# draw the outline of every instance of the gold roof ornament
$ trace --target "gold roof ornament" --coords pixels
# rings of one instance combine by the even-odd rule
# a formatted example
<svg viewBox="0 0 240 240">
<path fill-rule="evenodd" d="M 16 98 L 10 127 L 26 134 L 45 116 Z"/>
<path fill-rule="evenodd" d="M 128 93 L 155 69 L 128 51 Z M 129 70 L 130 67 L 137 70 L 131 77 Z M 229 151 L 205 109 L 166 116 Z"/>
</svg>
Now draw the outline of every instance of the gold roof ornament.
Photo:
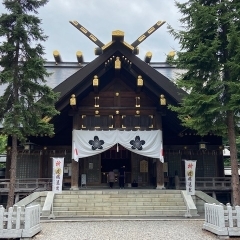
<svg viewBox="0 0 240 240">
<path fill-rule="evenodd" d="M 110 46 L 113 42 L 112 41 L 104 45 L 101 49 L 104 50 Z"/>
<path fill-rule="evenodd" d="M 143 86 L 143 80 L 141 75 L 139 75 L 137 79 L 137 86 Z"/>
<path fill-rule="evenodd" d="M 115 64 L 115 69 L 121 69 L 121 62 L 119 58 L 120 57 L 116 57 Z"/>
<path fill-rule="evenodd" d="M 144 60 L 146 63 L 150 63 L 152 56 L 152 52 L 148 51 L 145 56 L 145 59 Z"/>
<path fill-rule="evenodd" d="M 95 55 L 99 55 L 103 53 L 103 51 L 111 45 L 114 41 L 118 41 L 123 42 L 123 44 L 127 47 L 132 50 L 133 54 L 137 55 L 138 53 L 139 55 L 139 49 L 136 47 L 142 42 L 153 33 L 166 22 L 164 21 L 159 21 L 151 27 L 144 33 L 139 37 L 131 44 L 128 43 L 124 41 L 124 32 L 120 30 L 118 30 L 112 31 L 112 41 L 106 44 L 102 43 L 100 40 L 84 27 L 79 23 L 75 20 L 69 22 L 83 34 L 87 37 L 94 43 L 99 47 L 95 49 Z"/>
<path fill-rule="evenodd" d="M 112 31 L 112 41 L 114 41 L 118 40 L 123 41 L 124 39 L 124 32 L 120 30 L 114 30 L 116 31 Z"/>
<path fill-rule="evenodd" d="M 61 56 L 58 50 L 54 50 L 53 53 L 53 54 L 55 61 L 56 65 L 62 61 Z"/>
<path fill-rule="evenodd" d="M 138 38 L 138 39 L 134 41 L 131 45 L 132 46 L 135 48 L 141 43 L 154 32 L 166 22 L 164 21 L 159 21 L 151 27 L 143 34 L 139 37 Z"/>
<path fill-rule="evenodd" d="M 42 119 L 42 121 L 47 123 L 53 118 L 46 116 Z"/>
<path fill-rule="evenodd" d="M 83 63 L 83 53 L 81 51 L 77 51 L 76 54 L 77 60 L 79 64 Z"/>
<path fill-rule="evenodd" d="M 100 47 L 100 48 L 104 46 L 104 44 L 95 36 L 89 31 L 85 28 L 79 23 L 75 20 L 73 21 L 68 21 L 81 32 L 93 42 L 98 46 Z"/>
<path fill-rule="evenodd" d="M 175 57 L 176 54 L 175 51 L 170 51 L 168 54 L 169 57 Z"/>
<path fill-rule="evenodd" d="M 160 105 L 162 106 L 166 106 L 166 99 L 164 95 L 162 93 L 160 96 Z"/>
<path fill-rule="evenodd" d="M 76 106 L 76 98 L 75 94 L 72 94 L 70 100 L 70 106 Z"/>
<path fill-rule="evenodd" d="M 97 75 L 95 75 L 93 81 L 93 86 L 98 86 L 99 84 L 99 80 Z"/>
</svg>

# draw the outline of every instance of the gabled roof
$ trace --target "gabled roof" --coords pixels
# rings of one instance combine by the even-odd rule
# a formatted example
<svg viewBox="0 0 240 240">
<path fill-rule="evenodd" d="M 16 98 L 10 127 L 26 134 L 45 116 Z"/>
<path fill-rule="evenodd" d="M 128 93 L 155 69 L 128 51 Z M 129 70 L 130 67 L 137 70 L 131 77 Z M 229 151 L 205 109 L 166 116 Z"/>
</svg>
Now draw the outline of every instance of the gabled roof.
<svg viewBox="0 0 240 240">
<path fill-rule="evenodd" d="M 60 92 L 60 97 L 56 105 L 57 109 L 61 111 L 64 108 L 69 105 L 69 101 L 71 94 L 75 94 L 77 97 L 83 93 L 86 89 L 92 86 L 92 80 L 94 75 L 98 75 L 99 79 L 111 69 L 105 68 L 105 64 L 108 60 L 114 56 L 122 56 L 131 62 L 131 68 L 125 69 L 132 75 L 141 75 L 144 80 L 144 86 L 150 90 L 158 98 L 160 94 L 164 94 L 169 101 L 176 104 L 181 101 L 181 95 L 186 93 L 180 89 L 170 80 L 162 74 L 146 63 L 133 54 L 131 50 L 125 45 L 121 41 L 115 42 L 101 55 L 66 79 L 66 80 L 62 82 L 56 87 L 54 89 L 55 92 Z"/>
</svg>

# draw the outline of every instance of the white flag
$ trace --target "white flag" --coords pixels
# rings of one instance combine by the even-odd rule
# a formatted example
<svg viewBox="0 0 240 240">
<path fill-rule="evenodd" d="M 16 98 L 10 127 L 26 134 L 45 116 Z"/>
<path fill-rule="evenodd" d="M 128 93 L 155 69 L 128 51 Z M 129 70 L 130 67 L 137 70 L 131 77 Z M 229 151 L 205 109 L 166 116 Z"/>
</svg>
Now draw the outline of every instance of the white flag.
<svg viewBox="0 0 240 240">
<path fill-rule="evenodd" d="M 76 147 L 75 142 L 73 142 L 73 158 L 77 163 L 79 159 L 78 150 Z"/>
<path fill-rule="evenodd" d="M 52 184 L 52 191 L 56 193 L 61 193 L 62 191 L 63 172 L 64 160 L 64 158 L 53 158 L 53 172 L 52 177 L 53 175 Z"/>
<path fill-rule="evenodd" d="M 186 190 L 188 195 L 195 195 L 195 178 L 196 164 L 196 160 L 185 160 L 185 170 L 186 186 Z"/>
<path fill-rule="evenodd" d="M 160 160 L 163 164 L 164 162 L 164 158 L 163 145 L 161 141 L 160 154 Z"/>
</svg>

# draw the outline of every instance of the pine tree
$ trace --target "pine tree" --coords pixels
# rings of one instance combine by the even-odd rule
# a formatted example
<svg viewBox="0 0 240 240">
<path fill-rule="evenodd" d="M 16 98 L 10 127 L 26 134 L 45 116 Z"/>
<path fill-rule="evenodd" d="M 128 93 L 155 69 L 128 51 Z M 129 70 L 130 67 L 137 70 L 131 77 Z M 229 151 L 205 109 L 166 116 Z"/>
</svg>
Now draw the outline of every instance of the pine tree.
<svg viewBox="0 0 240 240">
<path fill-rule="evenodd" d="M 239 180 L 236 141 L 239 132 L 238 129 L 240 112 L 240 8 L 240 4 L 239 0 L 189 0 L 184 3 L 175 2 L 182 15 L 180 20 L 181 26 L 181 30 L 175 30 L 170 27 L 170 32 L 179 42 L 181 47 L 172 63 L 176 64 L 177 68 L 184 69 L 185 73 L 178 78 L 177 85 L 187 91 L 187 95 L 183 96 L 183 100 L 179 107 L 170 107 L 176 111 L 184 126 L 194 129 L 202 136 L 212 133 L 221 136 L 228 136 L 231 155 L 233 205 L 240 205 Z"/>
<path fill-rule="evenodd" d="M 58 113 L 54 105 L 57 99 L 57 95 L 47 86 L 45 78 L 49 76 L 44 66 L 44 58 L 43 60 L 44 48 L 40 43 L 48 38 L 43 34 L 43 30 L 40 27 L 41 21 L 37 16 L 37 9 L 46 4 L 49 0 L 4 0 L 3 4 L 8 12 L 0 15 L 0 36 L 3 40 L 0 45 L 0 64 L 1 68 L 0 77 L 0 84 L 5 87 L 4 93 L 0 98 L 0 119 L 3 125 L 3 133 L 11 137 L 12 145 L 10 175 L 10 187 L 8 196 L 7 209 L 14 204 L 14 198 L 16 175 L 17 147 L 19 142 L 24 142 L 29 135 L 44 134 L 54 135 L 52 124 L 42 120 L 44 116 L 52 117 Z"/>
</svg>

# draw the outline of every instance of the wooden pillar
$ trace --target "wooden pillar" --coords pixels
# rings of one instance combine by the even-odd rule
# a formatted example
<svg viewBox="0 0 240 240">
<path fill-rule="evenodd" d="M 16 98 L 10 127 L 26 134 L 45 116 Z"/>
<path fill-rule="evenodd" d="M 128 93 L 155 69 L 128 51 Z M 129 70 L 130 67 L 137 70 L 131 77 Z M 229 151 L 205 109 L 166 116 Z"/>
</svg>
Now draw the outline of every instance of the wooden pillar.
<svg viewBox="0 0 240 240">
<path fill-rule="evenodd" d="M 157 158 L 156 167 L 156 189 L 163 189 L 165 188 L 164 183 L 164 170 L 163 163 L 158 159 Z M 157 112 L 156 117 L 156 128 L 162 130 L 162 117 L 160 112 Z M 160 150 L 160 145 L 159 148 Z"/>
<path fill-rule="evenodd" d="M 114 118 L 115 122 L 114 123 L 115 128 L 118 129 L 116 128 L 121 128 L 121 116 L 119 115 L 115 115 Z"/>
<path fill-rule="evenodd" d="M 78 179 L 79 181 L 79 162 L 76 162 L 76 161 L 72 159 L 71 167 L 72 171 L 71 180 L 71 186 L 70 190 L 79 190 Z"/>
<path fill-rule="evenodd" d="M 156 189 L 162 189 L 166 188 L 164 186 L 164 176 L 163 163 L 158 159 L 157 158 L 156 167 L 157 168 L 156 171 L 157 169 L 156 174 L 156 181 L 157 181 L 156 185 Z"/>
<path fill-rule="evenodd" d="M 70 190 L 79 190 L 79 162 L 76 162 L 76 161 L 72 159 L 71 168 L 72 173 L 71 176 L 71 186 Z M 80 124 L 79 120 L 79 116 L 77 112 L 76 112 L 73 117 L 73 129 L 79 129 L 79 124 Z"/>
</svg>

